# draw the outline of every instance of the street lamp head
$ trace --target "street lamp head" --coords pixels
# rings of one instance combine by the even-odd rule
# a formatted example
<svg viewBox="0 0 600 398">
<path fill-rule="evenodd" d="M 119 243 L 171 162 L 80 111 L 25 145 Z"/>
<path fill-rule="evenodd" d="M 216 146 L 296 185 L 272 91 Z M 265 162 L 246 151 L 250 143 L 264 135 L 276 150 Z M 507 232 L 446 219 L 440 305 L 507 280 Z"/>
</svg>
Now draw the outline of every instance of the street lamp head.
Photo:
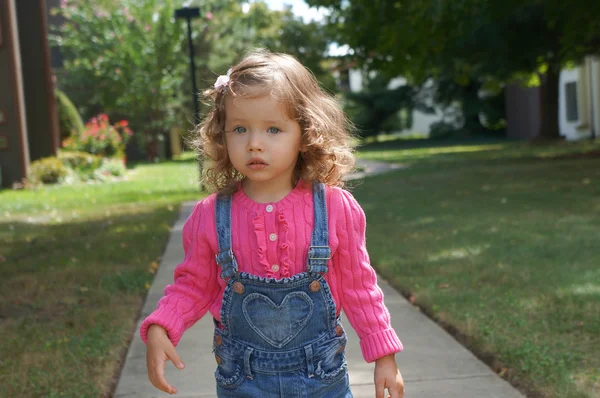
<svg viewBox="0 0 600 398">
<path fill-rule="evenodd" d="M 196 18 L 200 17 L 200 9 L 197 7 L 187 8 L 189 7 L 182 7 L 184 8 L 176 9 L 175 12 L 175 17 L 176 19 L 185 18 L 190 18 L 188 19 Z"/>
</svg>

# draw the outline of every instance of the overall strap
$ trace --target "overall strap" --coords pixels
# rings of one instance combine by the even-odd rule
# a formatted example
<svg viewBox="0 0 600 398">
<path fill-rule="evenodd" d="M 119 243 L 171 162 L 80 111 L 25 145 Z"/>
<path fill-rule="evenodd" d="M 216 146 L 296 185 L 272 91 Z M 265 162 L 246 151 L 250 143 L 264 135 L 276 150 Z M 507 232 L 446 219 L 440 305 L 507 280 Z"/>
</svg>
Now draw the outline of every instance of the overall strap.
<svg viewBox="0 0 600 398">
<path fill-rule="evenodd" d="M 325 185 L 314 181 L 313 186 L 314 225 L 311 240 L 311 245 L 308 250 L 307 267 L 308 272 L 325 273 L 328 271 L 327 262 L 331 257 L 331 251 L 329 246 L 328 231 L 328 221 L 325 190 Z"/>
<path fill-rule="evenodd" d="M 235 275 L 236 277 L 238 274 L 238 266 L 232 250 L 231 229 L 231 211 L 232 195 L 227 195 L 221 196 L 217 194 L 215 218 L 218 243 L 218 248 L 219 252 L 216 256 L 216 263 L 222 268 L 221 277 L 225 280 Z"/>
</svg>

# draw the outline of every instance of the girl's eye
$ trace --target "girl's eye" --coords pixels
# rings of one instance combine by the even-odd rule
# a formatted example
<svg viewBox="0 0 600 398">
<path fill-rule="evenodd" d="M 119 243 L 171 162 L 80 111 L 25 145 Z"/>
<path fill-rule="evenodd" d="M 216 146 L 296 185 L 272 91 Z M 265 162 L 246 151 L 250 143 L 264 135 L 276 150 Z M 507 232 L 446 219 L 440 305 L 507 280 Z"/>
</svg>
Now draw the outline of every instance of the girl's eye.
<svg viewBox="0 0 600 398">
<path fill-rule="evenodd" d="M 247 130 L 243 127 L 237 127 L 233 129 L 233 132 L 238 133 L 245 133 L 246 131 Z"/>
<path fill-rule="evenodd" d="M 279 128 L 275 127 L 270 127 L 268 130 L 268 132 L 272 134 L 276 134 L 281 131 Z"/>
</svg>

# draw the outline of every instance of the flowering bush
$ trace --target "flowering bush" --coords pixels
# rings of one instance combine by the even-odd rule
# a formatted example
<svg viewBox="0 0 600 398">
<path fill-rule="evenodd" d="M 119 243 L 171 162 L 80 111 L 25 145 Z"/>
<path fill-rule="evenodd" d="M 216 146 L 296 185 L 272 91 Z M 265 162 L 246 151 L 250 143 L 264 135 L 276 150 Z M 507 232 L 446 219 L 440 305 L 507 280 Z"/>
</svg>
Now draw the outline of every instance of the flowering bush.
<svg viewBox="0 0 600 398">
<path fill-rule="evenodd" d="M 133 132 L 128 126 L 128 122 L 124 120 L 117 122 L 112 126 L 109 122 L 109 117 L 105 114 L 101 114 L 86 123 L 84 131 L 79 134 L 74 134 L 63 141 L 62 146 L 65 150 L 72 151 L 81 151 L 105 157 L 122 157 L 125 152 L 125 147 Z"/>
</svg>

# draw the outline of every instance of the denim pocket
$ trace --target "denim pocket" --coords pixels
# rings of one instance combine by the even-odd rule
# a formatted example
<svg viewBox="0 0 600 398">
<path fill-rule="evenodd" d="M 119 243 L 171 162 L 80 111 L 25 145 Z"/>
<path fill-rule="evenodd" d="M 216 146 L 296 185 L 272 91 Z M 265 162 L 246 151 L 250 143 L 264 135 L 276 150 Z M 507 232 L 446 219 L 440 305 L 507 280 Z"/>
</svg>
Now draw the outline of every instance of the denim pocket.
<svg viewBox="0 0 600 398">
<path fill-rule="evenodd" d="M 316 364 L 314 373 L 316 378 L 324 383 L 329 384 L 335 383 L 347 374 L 347 364 L 345 356 L 345 347 L 347 340 L 345 334 L 343 336 L 333 339 L 332 344 L 327 346 L 322 356 L 317 356 Z"/>
<path fill-rule="evenodd" d="M 215 372 L 215 377 L 217 385 L 225 389 L 236 389 L 244 380 L 244 374 L 242 364 L 239 360 L 234 359 L 226 355 L 217 348 L 215 351 L 215 355 L 217 362 L 217 368 Z"/>
</svg>

